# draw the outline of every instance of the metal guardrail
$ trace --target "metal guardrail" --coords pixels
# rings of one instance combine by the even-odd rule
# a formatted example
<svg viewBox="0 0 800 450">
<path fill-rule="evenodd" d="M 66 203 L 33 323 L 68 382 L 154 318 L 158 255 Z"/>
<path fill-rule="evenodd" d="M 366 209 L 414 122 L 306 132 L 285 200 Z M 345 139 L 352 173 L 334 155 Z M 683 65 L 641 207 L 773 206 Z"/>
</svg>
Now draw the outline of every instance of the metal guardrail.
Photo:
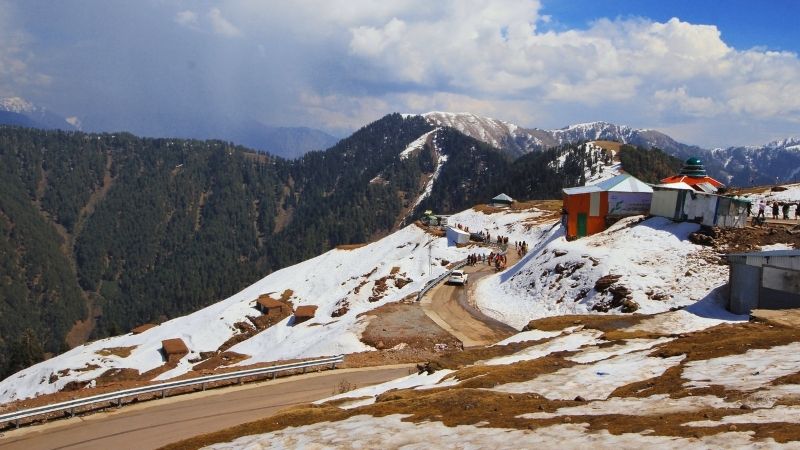
<svg viewBox="0 0 800 450">
<path fill-rule="evenodd" d="M 467 264 L 467 258 L 454 264 L 452 268 L 443 274 L 436 278 L 427 282 L 420 292 L 418 294 L 417 298 L 417 302 L 421 301 L 422 297 L 431 289 L 437 285 L 442 281 L 451 275 L 452 272 L 463 267 Z"/>
<path fill-rule="evenodd" d="M 310 361 L 260 368 L 207 376 L 157 384 L 103 394 L 14 412 L 0 415 L 0 424 L 12 423 L 18 428 L 20 424 L 20 420 L 31 417 L 60 412 L 68 412 L 70 416 L 75 416 L 75 409 L 99 403 L 110 402 L 112 407 L 116 401 L 116 407 L 122 406 L 124 398 L 159 392 L 164 399 L 168 390 L 178 388 L 201 386 L 204 391 L 208 383 L 231 380 L 237 380 L 241 384 L 243 378 L 248 377 L 272 374 L 272 378 L 276 378 L 277 372 L 300 369 L 304 372 L 306 368 L 330 365 L 332 369 L 344 361 L 344 354 L 338 356 L 323 358 Z"/>
</svg>

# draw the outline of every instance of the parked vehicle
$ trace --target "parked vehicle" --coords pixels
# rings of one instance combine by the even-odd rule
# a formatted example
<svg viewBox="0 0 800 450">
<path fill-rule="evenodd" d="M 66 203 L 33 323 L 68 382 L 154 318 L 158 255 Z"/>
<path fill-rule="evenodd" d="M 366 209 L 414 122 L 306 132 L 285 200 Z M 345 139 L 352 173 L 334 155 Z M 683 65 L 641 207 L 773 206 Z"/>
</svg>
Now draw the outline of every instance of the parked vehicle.
<svg viewBox="0 0 800 450">
<path fill-rule="evenodd" d="M 467 284 L 468 280 L 468 274 L 461 270 L 454 270 L 451 274 L 448 280 L 448 284 L 463 285 Z"/>
</svg>

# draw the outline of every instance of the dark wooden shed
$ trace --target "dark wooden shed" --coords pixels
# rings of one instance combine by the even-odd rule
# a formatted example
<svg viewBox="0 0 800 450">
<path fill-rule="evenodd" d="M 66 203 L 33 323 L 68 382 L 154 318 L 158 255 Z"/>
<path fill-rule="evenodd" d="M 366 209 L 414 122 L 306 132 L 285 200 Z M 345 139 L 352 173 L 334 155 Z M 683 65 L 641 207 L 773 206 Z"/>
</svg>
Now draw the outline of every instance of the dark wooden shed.
<svg viewBox="0 0 800 450">
<path fill-rule="evenodd" d="M 291 307 L 285 303 L 274 299 L 267 295 L 261 295 L 257 300 L 257 308 L 265 315 L 272 317 L 276 317 L 288 315 L 291 311 Z"/>
</svg>

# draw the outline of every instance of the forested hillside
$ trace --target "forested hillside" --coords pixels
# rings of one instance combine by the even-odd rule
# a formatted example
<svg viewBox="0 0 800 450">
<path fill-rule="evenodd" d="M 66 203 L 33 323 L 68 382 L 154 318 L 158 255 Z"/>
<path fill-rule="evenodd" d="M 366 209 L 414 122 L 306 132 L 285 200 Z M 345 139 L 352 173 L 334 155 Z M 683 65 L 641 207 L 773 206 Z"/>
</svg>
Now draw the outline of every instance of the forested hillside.
<svg viewBox="0 0 800 450">
<path fill-rule="evenodd" d="M 447 127 L 435 129 L 421 117 L 392 114 L 366 126 L 328 150 L 311 152 L 296 160 L 286 160 L 218 141 L 140 138 L 129 134 L 96 134 L 0 127 L 0 377 L 22 368 L 51 353 L 57 353 L 86 340 L 123 333 L 142 323 L 158 322 L 199 309 L 232 294 L 270 272 L 314 256 L 340 244 L 365 242 L 388 232 L 421 210 L 431 208 L 439 212 L 454 212 L 485 201 L 502 191 L 518 198 L 558 197 L 561 188 L 582 183 L 597 170 L 598 155 L 577 144 L 529 154 L 513 161 L 504 152 Z M 406 157 L 399 155 L 414 141 L 432 130 L 430 141 Z M 414 207 L 427 182 L 433 184 L 428 196 Z"/>
<path fill-rule="evenodd" d="M 0 354 L 0 375 L 7 375 L 41 358 L 44 352 L 56 353 L 67 349 L 67 336 L 74 342 L 126 332 L 136 325 L 181 315 L 228 296 L 271 271 L 315 255 L 340 243 L 361 242 L 378 233 L 389 231 L 404 204 L 398 188 L 417 194 L 423 156 L 400 162 L 396 155 L 410 142 L 431 128 L 423 120 L 392 115 L 367 126 L 326 152 L 313 152 L 296 161 L 287 161 L 217 141 L 139 138 L 128 134 L 89 134 L 0 127 Z M 386 173 L 393 183 L 378 186 L 368 182 L 380 172 Z"/>
<path fill-rule="evenodd" d="M 650 183 L 660 183 L 660 180 L 672 175 L 678 174 L 683 164 L 681 160 L 665 153 L 658 149 L 647 150 L 628 145 L 622 145 L 620 148 L 619 157 L 625 171 L 645 182 Z"/>
</svg>

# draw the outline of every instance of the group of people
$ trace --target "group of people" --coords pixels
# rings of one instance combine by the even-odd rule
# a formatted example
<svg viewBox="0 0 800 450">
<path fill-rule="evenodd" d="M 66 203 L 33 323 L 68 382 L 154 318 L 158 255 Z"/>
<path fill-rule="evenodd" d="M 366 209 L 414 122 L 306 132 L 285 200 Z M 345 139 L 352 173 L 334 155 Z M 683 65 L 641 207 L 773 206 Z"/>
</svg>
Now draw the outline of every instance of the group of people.
<svg viewBox="0 0 800 450">
<path fill-rule="evenodd" d="M 528 247 L 527 242 L 521 241 L 515 242 L 515 244 L 517 250 L 518 256 L 522 257 L 523 256 L 527 253 L 528 249 Z"/>
<path fill-rule="evenodd" d="M 794 214 L 794 220 L 800 220 L 800 202 L 783 202 L 773 201 L 771 205 L 772 219 L 776 220 L 781 218 L 785 220 L 790 220 L 790 209 L 793 205 L 795 207 Z M 756 217 L 764 219 L 766 218 L 767 203 L 762 199 L 758 205 L 758 213 Z M 748 209 L 748 216 L 751 210 Z"/>
<path fill-rule="evenodd" d="M 486 263 L 491 266 L 494 265 L 497 270 L 499 270 L 506 267 L 507 261 L 507 256 L 504 254 L 496 254 L 493 252 L 488 255 Z"/>
<path fill-rule="evenodd" d="M 488 254 L 472 254 L 468 255 L 467 260 L 467 265 L 473 266 L 479 263 L 485 263 L 490 266 L 494 265 L 498 269 L 506 267 L 507 261 L 507 256 L 503 254 L 492 252 Z"/>
<path fill-rule="evenodd" d="M 497 236 L 496 239 L 496 243 L 500 245 L 507 245 L 508 243 L 508 237 L 501 236 Z M 488 231 L 487 233 L 487 237 L 486 241 L 490 243 L 491 241 L 491 235 L 488 234 Z"/>
<path fill-rule="evenodd" d="M 467 258 L 467 263 L 468 265 L 473 266 L 479 262 L 485 261 L 487 257 L 486 254 L 478 255 L 480 254 L 469 254 Z"/>
</svg>

